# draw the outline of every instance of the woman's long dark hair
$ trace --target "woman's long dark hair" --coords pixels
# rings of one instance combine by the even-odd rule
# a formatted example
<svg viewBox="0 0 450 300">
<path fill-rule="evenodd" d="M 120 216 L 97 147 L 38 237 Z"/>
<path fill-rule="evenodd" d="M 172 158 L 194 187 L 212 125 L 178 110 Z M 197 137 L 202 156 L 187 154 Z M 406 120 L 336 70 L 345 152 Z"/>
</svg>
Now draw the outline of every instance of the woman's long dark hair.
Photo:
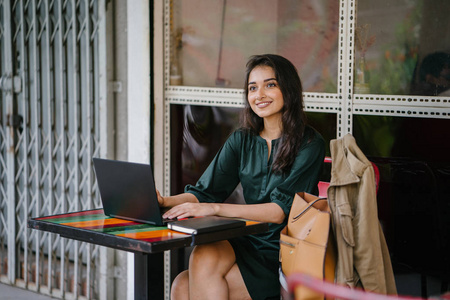
<svg viewBox="0 0 450 300">
<path fill-rule="evenodd" d="M 246 103 L 244 110 L 243 109 L 242 127 L 253 134 L 258 135 L 264 129 L 263 119 L 255 114 L 248 103 L 248 85 L 250 72 L 257 66 L 266 66 L 270 67 L 274 70 L 275 76 L 283 96 L 284 104 L 282 111 L 282 132 L 279 145 L 272 166 L 272 170 L 277 173 L 289 173 L 303 140 L 306 123 L 306 116 L 303 107 L 302 85 L 296 68 L 290 61 L 279 55 L 267 54 L 262 55 L 256 55 L 251 57 L 247 64 L 246 77 L 244 86 Z"/>
</svg>

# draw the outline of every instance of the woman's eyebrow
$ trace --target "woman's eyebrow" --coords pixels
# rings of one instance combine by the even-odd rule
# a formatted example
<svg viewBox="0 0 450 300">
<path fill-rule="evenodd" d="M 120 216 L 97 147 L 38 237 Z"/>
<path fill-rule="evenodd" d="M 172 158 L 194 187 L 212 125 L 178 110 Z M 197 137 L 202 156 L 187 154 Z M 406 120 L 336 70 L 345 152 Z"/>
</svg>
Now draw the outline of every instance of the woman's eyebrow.
<svg viewBox="0 0 450 300">
<path fill-rule="evenodd" d="M 265 79 L 264 82 L 269 82 L 267 81 L 275 80 L 275 81 L 278 79 L 274 78 L 267 78 L 269 79 Z M 249 82 L 248 85 L 255 84 L 257 83 L 253 81 L 254 82 Z"/>
</svg>

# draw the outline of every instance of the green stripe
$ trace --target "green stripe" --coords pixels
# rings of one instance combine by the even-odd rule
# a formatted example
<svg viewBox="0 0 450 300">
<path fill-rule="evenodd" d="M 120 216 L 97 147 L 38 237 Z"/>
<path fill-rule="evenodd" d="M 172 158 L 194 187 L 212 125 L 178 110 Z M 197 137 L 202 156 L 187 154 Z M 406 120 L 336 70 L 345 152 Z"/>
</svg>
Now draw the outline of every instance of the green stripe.
<svg viewBox="0 0 450 300">
<path fill-rule="evenodd" d="M 110 218 L 102 214 L 95 214 L 93 215 L 77 216 L 61 218 L 57 218 L 44 220 L 44 221 L 54 223 L 59 223 L 57 224 L 64 223 L 80 222 L 85 221 L 91 221 L 104 219 L 105 220 Z"/>
</svg>

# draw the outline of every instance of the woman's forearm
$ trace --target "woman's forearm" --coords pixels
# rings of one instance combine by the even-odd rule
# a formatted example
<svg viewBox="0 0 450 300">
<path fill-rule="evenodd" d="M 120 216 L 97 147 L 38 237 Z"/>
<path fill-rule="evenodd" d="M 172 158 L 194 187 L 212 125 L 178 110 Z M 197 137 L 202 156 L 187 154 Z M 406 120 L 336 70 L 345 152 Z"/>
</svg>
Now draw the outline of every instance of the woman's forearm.
<svg viewBox="0 0 450 300">
<path fill-rule="evenodd" d="M 197 199 L 194 195 L 181 194 L 176 196 L 166 197 L 165 196 L 164 207 L 170 207 L 170 209 L 164 213 L 163 217 L 171 219 L 203 216 L 214 215 L 228 217 L 233 217 L 247 219 L 264 222 L 275 223 L 282 223 L 285 218 L 284 212 L 279 205 L 274 203 L 252 204 L 239 204 L 217 203 L 199 203 Z"/>
<path fill-rule="evenodd" d="M 228 217 L 236 217 L 258 221 L 263 222 L 267 222 L 280 224 L 284 221 L 285 217 L 284 211 L 282 210 L 280 206 L 274 203 L 252 204 L 238 204 L 216 203 L 214 206 L 214 210 L 216 211 L 216 215 Z"/>
</svg>

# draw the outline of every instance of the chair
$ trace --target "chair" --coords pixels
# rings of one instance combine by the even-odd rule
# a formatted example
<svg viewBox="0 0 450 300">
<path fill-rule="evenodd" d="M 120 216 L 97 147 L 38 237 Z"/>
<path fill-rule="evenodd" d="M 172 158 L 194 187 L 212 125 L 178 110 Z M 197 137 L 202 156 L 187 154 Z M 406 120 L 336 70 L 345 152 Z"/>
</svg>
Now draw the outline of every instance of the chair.
<svg viewBox="0 0 450 300">
<path fill-rule="evenodd" d="M 289 276 L 287 279 L 288 294 L 292 294 L 295 289 L 298 285 L 303 285 L 317 292 L 324 294 L 328 298 L 333 298 L 345 300 L 424 300 L 424 298 L 407 296 L 386 295 L 369 292 L 358 289 L 352 289 L 348 287 L 338 285 L 331 283 L 306 275 L 306 274 L 297 273 Z M 442 295 L 441 297 L 433 299 L 450 299 L 450 295 Z M 284 299 L 290 299 L 284 295 Z"/>
</svg>

